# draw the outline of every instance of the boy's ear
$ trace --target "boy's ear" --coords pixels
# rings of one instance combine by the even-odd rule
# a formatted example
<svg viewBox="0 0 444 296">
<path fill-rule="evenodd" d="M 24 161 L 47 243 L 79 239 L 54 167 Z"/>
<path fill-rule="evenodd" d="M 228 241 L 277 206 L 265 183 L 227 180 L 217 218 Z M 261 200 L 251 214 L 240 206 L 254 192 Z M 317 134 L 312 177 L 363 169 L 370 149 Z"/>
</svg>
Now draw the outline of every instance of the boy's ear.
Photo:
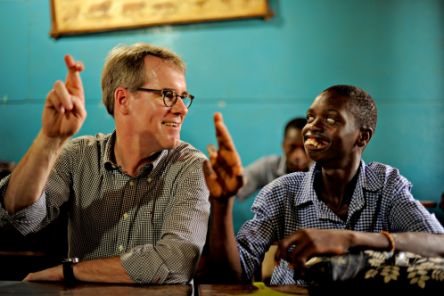
<svg viewBox="0 0 444 296">
<path fill-rule="evenodd" d="M 369 142 L 373 134 L 373 129 L 371 128 L 362 127 L 360 130 L 360 134 L 358 139 L 357 141 L 357 145 L 364 148 Z"/>
</svg>

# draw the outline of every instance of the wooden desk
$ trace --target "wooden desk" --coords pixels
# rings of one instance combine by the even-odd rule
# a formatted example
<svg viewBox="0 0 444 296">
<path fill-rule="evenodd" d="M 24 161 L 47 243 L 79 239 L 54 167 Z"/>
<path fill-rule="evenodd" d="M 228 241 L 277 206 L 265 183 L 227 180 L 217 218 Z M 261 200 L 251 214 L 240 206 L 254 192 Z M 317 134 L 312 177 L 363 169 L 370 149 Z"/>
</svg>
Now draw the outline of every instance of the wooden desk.
<svg viewBox="0 0 444 296">
<path fill-rule="evenodd" d="M 299 286 L 293 285 L 271 286 L 267 286 L 261 282 L 257 282 L 250 285 L 242 285 L 214 284 L 202 284 L 198 286 L 198 292 L 199 296 L 213 296 L 236 295 L 254 295 L 258 296 L 262 295 L 264 296 L 268 295 L 272 296 L 287 295 L 309 295 L 307 289 Z"/>
<path fill-rule="evenodd" d="M 192 295 L 193 290 L 192 285 L 154 285 L 150 286 L 146 285 L 121 285 L 99 284 L 82 283 L 70 288 L 65 287 L 63 283 L 41 282 L 2 281 L 0 281 L 0 295 L 41 295 L 50 296 L 54 295 L 87 296 L 110 295 L 114 296 L 127 295 L 144 295 L 163 296 L 167 295 L 178 296 Z"/>
</svg>

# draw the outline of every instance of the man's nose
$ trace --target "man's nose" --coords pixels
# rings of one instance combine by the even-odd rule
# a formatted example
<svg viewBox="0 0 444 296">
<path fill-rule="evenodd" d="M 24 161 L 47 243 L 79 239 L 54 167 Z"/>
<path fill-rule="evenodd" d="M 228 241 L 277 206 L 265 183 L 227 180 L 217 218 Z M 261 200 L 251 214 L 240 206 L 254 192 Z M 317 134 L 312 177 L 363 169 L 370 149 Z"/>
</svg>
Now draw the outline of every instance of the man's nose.
<svg viewBox="0 0 444 296">
<path fill-rule="evenodd" d="M 188 112 L 188 108 L 185 104 L 183 100 L 179 97 L 176 102 L 172 107 L 172 112 L 175 113 L 180 113 L 184 115 L 186 115 Z"/>
</svg>

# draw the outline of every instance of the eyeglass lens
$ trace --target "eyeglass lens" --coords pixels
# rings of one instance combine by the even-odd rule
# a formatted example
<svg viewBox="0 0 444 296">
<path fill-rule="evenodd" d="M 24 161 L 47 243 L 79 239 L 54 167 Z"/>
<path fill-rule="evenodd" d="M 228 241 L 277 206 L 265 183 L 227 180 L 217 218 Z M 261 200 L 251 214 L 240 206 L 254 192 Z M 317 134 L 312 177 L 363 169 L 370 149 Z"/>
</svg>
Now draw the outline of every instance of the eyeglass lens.
<svg viewBox="0 0 444 296">
<path fill-rule="evenodd" d="M 181 96 L 175 93 L 174 91 L 170 90 L 163 90 L 162 93 L 165 105 L 169 106 L 170 107 L 174 105 L 177 101 L 178 98 L 181 98 L 184 104 L 187 108 L 191 105 L 192 101 L 192 99 L 189 94 L 184 94 L 186 95 Z"/>
</svg>

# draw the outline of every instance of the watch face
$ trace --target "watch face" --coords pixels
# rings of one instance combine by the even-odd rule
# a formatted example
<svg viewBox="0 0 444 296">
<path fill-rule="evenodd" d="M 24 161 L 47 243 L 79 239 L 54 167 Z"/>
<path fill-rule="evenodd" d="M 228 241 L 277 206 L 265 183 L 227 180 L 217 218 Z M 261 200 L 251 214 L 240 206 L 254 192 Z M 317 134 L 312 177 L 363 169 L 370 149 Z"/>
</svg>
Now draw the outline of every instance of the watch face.
<svg viewBox="0 0 444 296">
<path fill-rule="evenodd" d="M 63 263 L 72 263 L 74 264 L 79 262 L 79 258 L 77 257 L 70 257 L 72 258 L 67 258 L 63 260 Z"/>
</svg>

